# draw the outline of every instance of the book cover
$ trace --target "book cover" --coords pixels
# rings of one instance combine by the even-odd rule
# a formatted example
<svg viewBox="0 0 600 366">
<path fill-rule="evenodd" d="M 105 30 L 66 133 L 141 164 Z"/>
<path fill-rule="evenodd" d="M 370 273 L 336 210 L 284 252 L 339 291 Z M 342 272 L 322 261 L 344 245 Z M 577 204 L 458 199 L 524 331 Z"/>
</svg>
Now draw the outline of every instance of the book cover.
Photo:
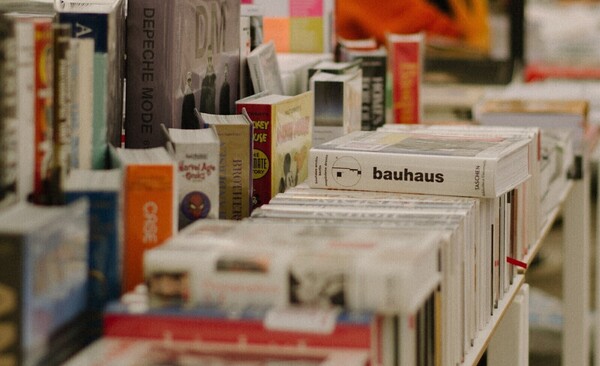
<svg viewBox="0 0 600 366">
<path fill-rule="evenodd" d="M 88 237 L 88 203 L 83 200 L 68 206 L 54 207 L 38 206 L 23 202 L 16 205 L 0 214 L 0 262 L 3 269 L 0 273 L 0 287 L 2 332 L 4 341 L 0 353 L 0 359 L 17 364 L 35 364 L 47 354 L 49 338 L 52 333 L 84 311 L 86 305 Z"/>
<path fill-rule="evenodd" d="M 89 271 L 89 279 L 87 303 L 88 310 L 101 311 L 109 301 L 118 299 L 121 295 L 123 253 L 123 225 L 121 212 L 122 194 L 121 171 L 117 169 L 96 170 L 72 169 L 65 183 L 65 195 L 67 204 L 84 197 L 89 200 L 89 228 L 90 226 L 88 265 Z"/>
<path fill-rule="evenodd" d="M 159 245 L 169 238 L 177 233 L 177 198 L 176 165 L 164 147 L 148 149 L 128 149 L 122 148 L 116 149 L 117 158 L 122 170 L 123 210 L 124 231 L 123 270 L 122 291 L 130 291 L 137 285 L 143 282 L 143 275 L 142 258 L 145 251 Z"/>
<path fill-rule="evenodd" d="M 312 146 L 316 146 L 320 144 L 342 136 L 350 132 L 361 130 L 362 85 L 362 72 L 359 68 L 354 73 L 334 74 L 326 72 L 317 71 L 310 79 L 310 87 L 314 94 L 315 122 L 314 120 Z"/>
<path fill-rule="evenodd" d="M 0 70 L 3 80 L 0 90 L 0 147 L 2 151 L 0 159 L 0 209 L 13 204 L 17 201 L 18 170 L 19 122 L 17 118 L 17 61 L 16 42 L 14 28 L 14 20 L 1 15 L 0 42 Z"/>
<path fill-rule="evenodd" d="M 252 122 L 246 113 L 234 115 L 214 115 L 202 113 L 200 117 L 208 126 L 214 126 L 220 141 L 219 180 L 219 219 L 227 219 L 240 220 L 249 216 L 252 208 L 253 173 L 252 174 L 253 128 Z"/>
<path fill-rule="evenodd" d="M 65 1 L 55 2 L 55 7 L 59 23 L 71 25 L 71 38 L 90 38 L 94 40 L 93 85 L 93 136 L 91 148 L 92 159 L 91 164 L 94 169 L 103 169 L 105 144 L 109 143 L 116 147 L 121 147 L 123 102 L 125 67 L 125 46 L 126 42 L 125 23 L 125 0 L 112 0 L 99 2 L 87 1 Z"/>
<path fill-rule="evenodd" d="M 235 101 L 239 99 L 240 45 L 240 2 L 236 0 L 179 0 L 173 1 L 153 0 L 133 0 L 128 2 L 127 33 L 127 76 L 125 135 L 125 146 L 131 148 L 163 147 L 166 141 L 160 127 L 161 122 L 168 128 L 188 128 L 195 126 L 194 108 L 205 113 L 230 114 L 235 112 Z"/>
<path fill-rule="evenodd" d="M 281 192 L 305 180 L 308 174 L 308 151 L 312 142 L 312 133 L 314 121 L 314 98 L 312 90 L 295 96 L 268 95 L 257 99 L 243 99 L 237 102 L 238 114 L 245 108 L 253 124 L 253 208 L 268 202 L 277 192 Z"/>
<path fill-rule="evenodd" d="M 283 85 L 274 43 L 272 41 L 264 43 L 252 50 L 248 55 L 246 60 L 248 65 L 250 76 L 255 94 L 256 93 L 266 91 L 272 94 L 283 94 Z"/>
<path fill-rule="evenodd" d="M 415 135 L 381 131 L 357 131 L 310 149 L 308 185 L 314 188 L 334 188 L 371 191 L 376 190 L 406 193 L 426 193 L 478 197 L 496 197 L 523 182 L 529 177 L 528 138 L 514 138 L 471 136 L 430 135 L 424 134 Z"/>
<path fill-rule="evenodd" d="M 342 46 L 340 52 L 340 61 L 351 61 L 361 58 L 362 80 L 362 101 L 361 130 L 374 130 L 386 124 L 386 94 L 387 72 L 387 50 L 384 46 L 372 49 L 351 48 L 349 46 Z"/>
<path fill-rule="evenodd" d="M 188 130 L 168 128 L 168 138 L 167 149 L 175 162 L 177 171 L 178 229 L 182 229 L 194 221 L 202 219 L 219 219 L 220 175 L 220 140 L 214 128 L 208 128 Z"/>
<path fill-rule="evenodd" d="M 423 107 L 421 91 L 424 69 L 425 37 L 424 33 L 419 33 L 415 34 L 387 34 L 387 46 L 389 58 L 389 76 L 391 79 L 391 117 L 387 123 L 406 123 L 411 124 L 420 123 L 423 118 Z"/>
</svg>

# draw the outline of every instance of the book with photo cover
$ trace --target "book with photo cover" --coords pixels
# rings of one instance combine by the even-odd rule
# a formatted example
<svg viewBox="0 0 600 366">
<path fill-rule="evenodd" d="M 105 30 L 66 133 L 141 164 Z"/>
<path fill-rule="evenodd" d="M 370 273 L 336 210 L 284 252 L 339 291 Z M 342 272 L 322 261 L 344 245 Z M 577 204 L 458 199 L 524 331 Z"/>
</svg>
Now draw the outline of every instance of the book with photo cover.
<svg viewBox="0 0 600 366">
<path fill-rule="evenodd" d="M 128 5 L 127 28 L 127 75 L 125 133 L 125 146 L 131 148 L 143 148 L 164 146 L 166 139 L 159 124 L 164 124 L 168 128 L 199 128 L 194 113 L 195 108 L 204 113 L 230 114 L 235 112 L 235 101 L 239 99 L 240 47 L 240 0 L 211 1 L 203 0 L 129 0 Z"/>
<path fill-rule="evenodd" d="M 406 134 L 383 131 L 359 131 L 351 133 L 310 149 L 308 183 L 310 187 L 317 188 L 342 189 L 452 195 L 478 197 L 496 197 L 512 189 L 530 177 L 528 151 L 530 138 L 505 138 L 498 136 L 460 136 L 425 134 Z"/>
</svg>

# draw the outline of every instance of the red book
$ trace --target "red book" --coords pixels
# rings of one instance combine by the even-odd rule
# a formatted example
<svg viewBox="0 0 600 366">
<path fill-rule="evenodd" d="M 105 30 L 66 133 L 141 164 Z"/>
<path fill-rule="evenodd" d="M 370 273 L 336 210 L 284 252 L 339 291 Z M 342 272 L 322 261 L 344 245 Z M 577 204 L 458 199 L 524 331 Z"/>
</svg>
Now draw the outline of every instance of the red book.
<svg viewBox="0 0 600 366">
<path fill-rule="evenodd" d="M 389 60 L 389 65 L 392 85 L 391 106 L 392 115 L 390 120 L 394 123 L 405 123 L 412 124 L 421 123 L 423 112 L 421 96 L 421 87 L 424 69 L 424 34 L 419 33 L 415 34 L 388 34 L 387 41 Z"/>
</svg>

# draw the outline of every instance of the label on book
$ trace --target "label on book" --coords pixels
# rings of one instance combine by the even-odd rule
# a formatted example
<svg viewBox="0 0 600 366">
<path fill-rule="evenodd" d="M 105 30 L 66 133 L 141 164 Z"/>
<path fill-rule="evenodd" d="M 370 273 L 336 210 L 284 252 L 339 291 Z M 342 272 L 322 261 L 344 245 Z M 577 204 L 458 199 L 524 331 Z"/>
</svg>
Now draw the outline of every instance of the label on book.
<svg viewBox="0 0 600 366">
<path fill-rule="evenodd" d="M 274 309 L 269 311 L 266 316 L 264 321 L 264 325 L 268 330 L 279 331 L 304 332 L 311 333 L 328 334 L 333 333 L 336 325 L 338 310 L 332 309 L 286 308 L 284 309 Z"/>
</svg>

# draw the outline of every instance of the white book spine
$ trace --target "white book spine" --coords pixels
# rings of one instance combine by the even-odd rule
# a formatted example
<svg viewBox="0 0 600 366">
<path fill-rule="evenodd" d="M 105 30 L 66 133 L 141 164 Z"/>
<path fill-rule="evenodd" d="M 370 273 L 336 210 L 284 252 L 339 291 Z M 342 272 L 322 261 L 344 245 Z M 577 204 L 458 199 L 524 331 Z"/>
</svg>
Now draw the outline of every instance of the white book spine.
<svg viewBox="0 0 600 366">
<path fill-rule="evenodd" d="M 369 151 L 349 151 L 329 150 L 325 148 L 313 147 L 310 152 L 308 185 L 313 188 L 345 189 L 375 191 L 383 191 L 405 193 L 437 194 L 478 197 L 496 197 L 496 190 L 494 184 L 494 176 L 497 161 L 493 159 L 432 157 L 419 155 L 403 155 Z"/>
</svg>

